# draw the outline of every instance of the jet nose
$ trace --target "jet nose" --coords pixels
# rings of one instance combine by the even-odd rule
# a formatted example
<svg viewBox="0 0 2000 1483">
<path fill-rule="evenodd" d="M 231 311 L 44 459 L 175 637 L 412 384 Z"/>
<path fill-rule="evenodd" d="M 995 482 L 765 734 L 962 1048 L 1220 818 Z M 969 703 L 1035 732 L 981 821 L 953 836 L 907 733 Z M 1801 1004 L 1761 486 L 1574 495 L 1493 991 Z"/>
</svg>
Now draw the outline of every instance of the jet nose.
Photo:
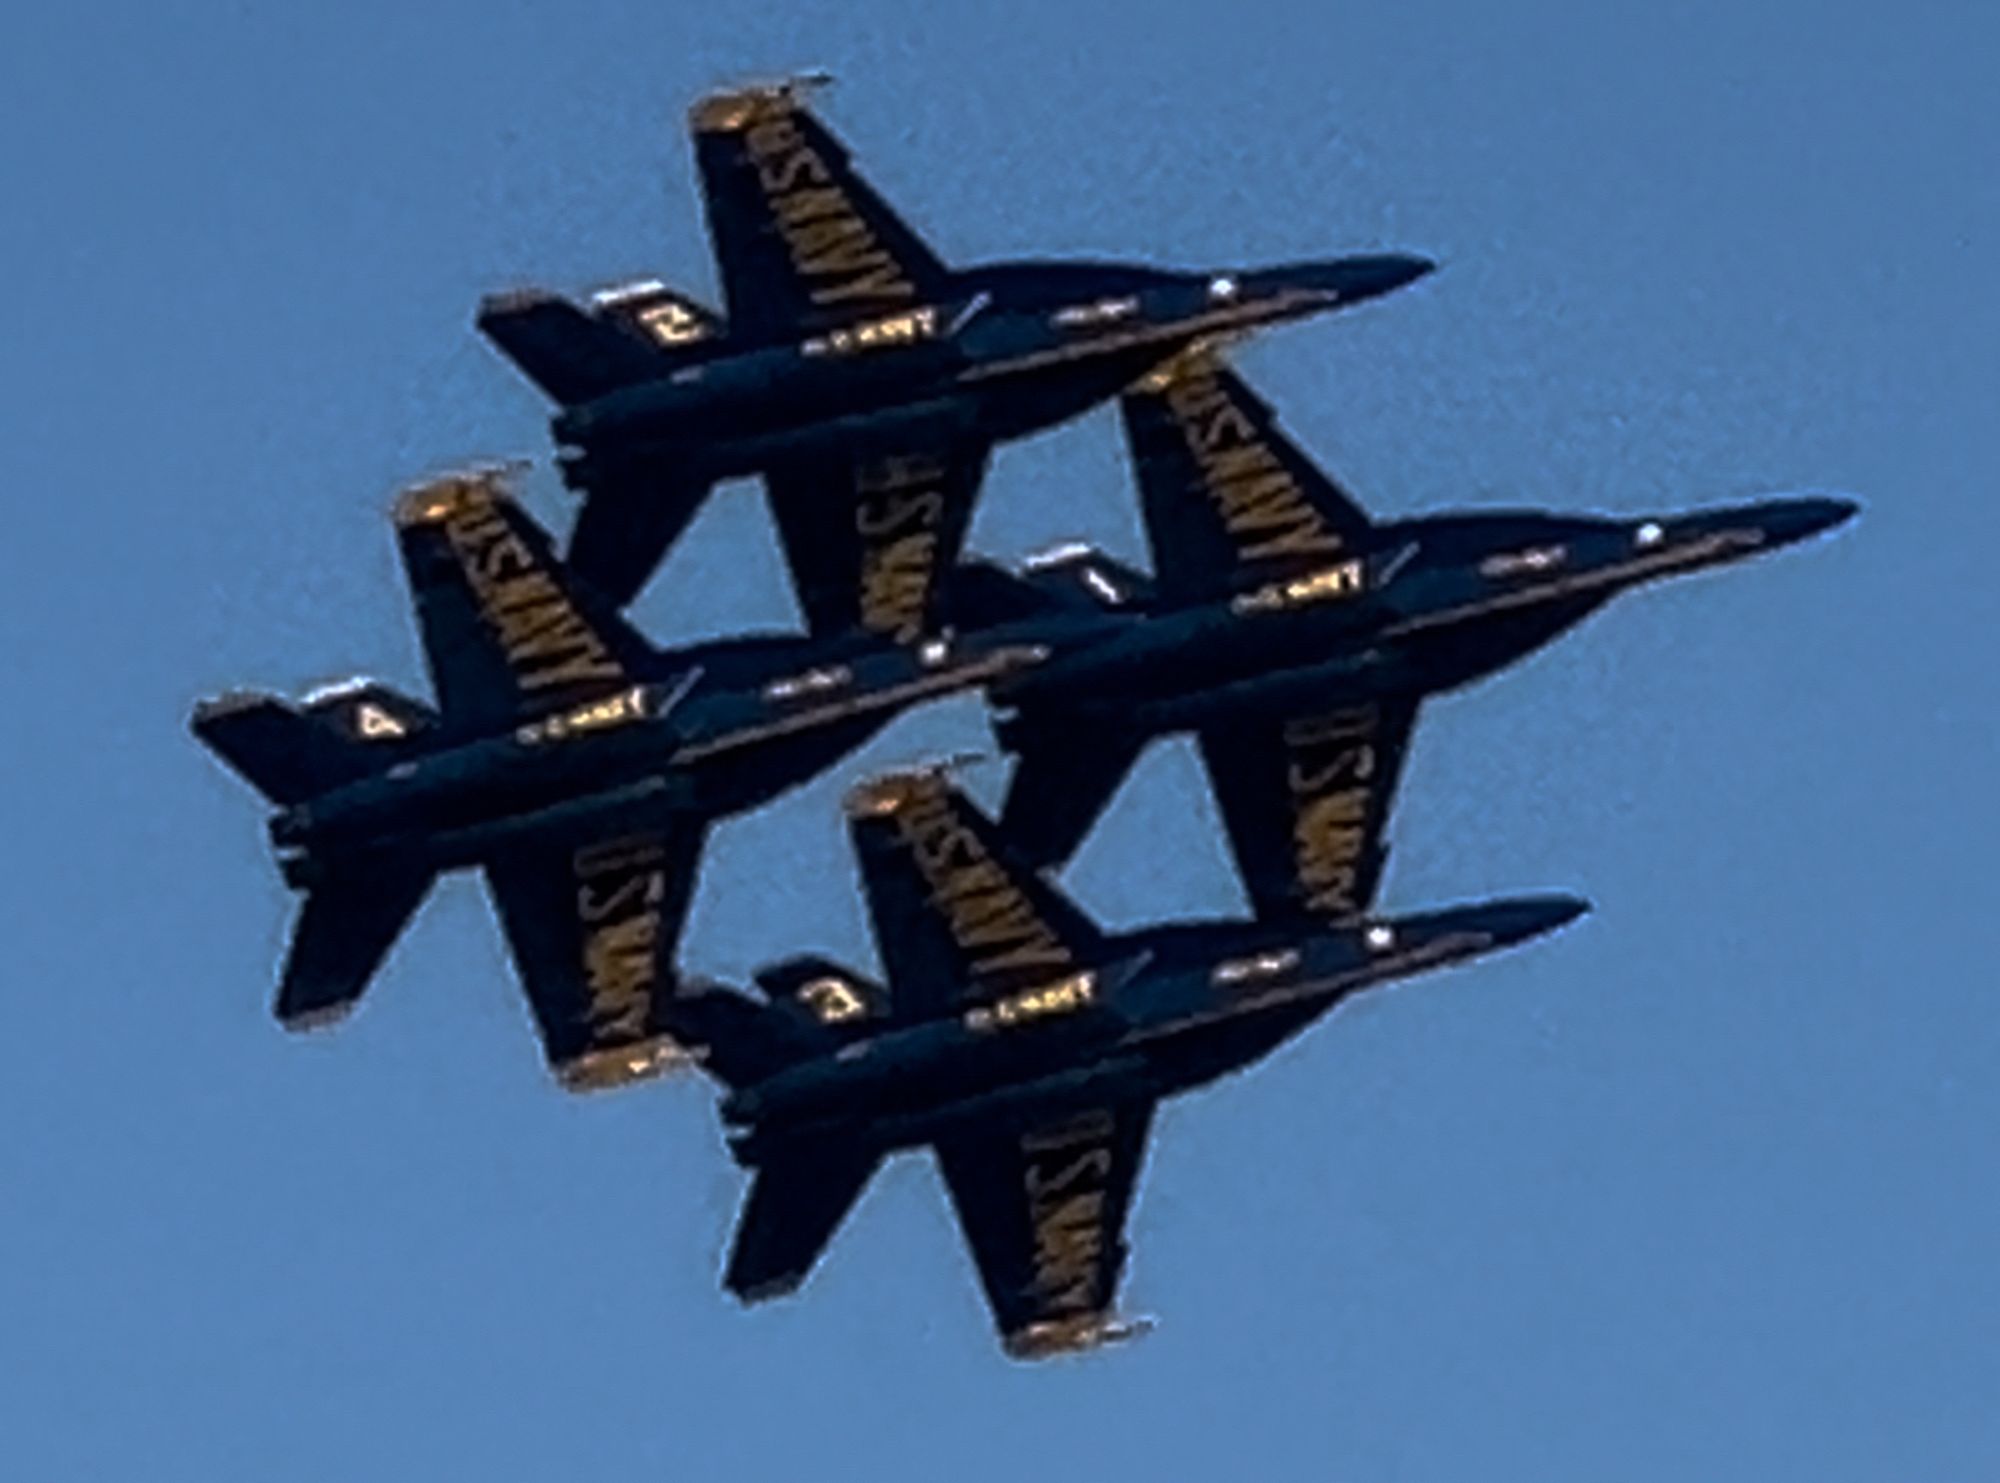
<svg viewBox="0 0 2000 1483">
<path fill-rule="evenodd" d="M 1515 944 L 1555 931 L 1588 912 L 1589 902 L 1563 893 L 1543 896 L 1522 897 L 1488 903 L 1472 911 L 1478 930 L 1489 933 L 1498 945 Z"/>
<path fill-rule="evenodd" d="M 1836 497 L 1814 497 L 1771 502 L 1758 508 L 1755 522 L 1764 531 L 1767 544 L 1782 545 L 1806 539 L 1843 524 L 1859 512 L 1859 504 L 1852 500 Z"/>
<path fill-rule="evenodd" d="M 1437 269 L 1437 263 L 1429 258 L 1410 254 L 1378 254 L 1343 259 L 1332 265 L 1342 299 L 1350 301 L 1366 299 L 1386 294 L 1426 276 Z"/>
<path fill-rule="evenodd" d="M 1240 276 L 1241 289 L 1250 294 L 1301 293 L 1323 295 L 1332 303 L 1345 304 L 1380 296 L 1408 284 L 1437 269 L 1435 261 L 1418 255 L 1392 253 L 1361 255 L 1261 269 Z"/>
</svg>

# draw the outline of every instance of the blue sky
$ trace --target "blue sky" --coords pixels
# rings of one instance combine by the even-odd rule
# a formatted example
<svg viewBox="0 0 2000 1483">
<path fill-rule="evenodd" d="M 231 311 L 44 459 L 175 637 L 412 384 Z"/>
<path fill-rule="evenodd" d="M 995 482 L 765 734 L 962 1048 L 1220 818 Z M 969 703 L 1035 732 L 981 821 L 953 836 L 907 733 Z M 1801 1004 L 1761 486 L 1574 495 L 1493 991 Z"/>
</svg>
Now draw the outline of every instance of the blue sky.
<svg viewBox="0 0 2000 1483">
<path fill-rule="evenodd" d="M 1120 17 L 1077 4 L 652 7 L 618 0 L 167 6 L 126 1 L 16 14 L 1 59 L 1 465 L 10 499 L 0 589 L 13 715 L 0 735 L 6 1071 L 0 1082 L 0 1440 L 13 1478 L 223 1480 L 569 1476 L 1188 1477 L 1241 1468 L 1269 1478 L 1989 1479 L 2000 1461 L 1995 949 L 1995 438 L 2000 363 L 1992 7 L 1963 4 L 1159 3 Z M 641 270 L 711 289 L 680 111 L 717 81 L 819 64 L 842 79 L 826 109 L 887 192 L 954 258 L 1062 251 L 1201 265 L 1386 246 L 1434 253 L 1445 270 L 1393 299 L 1253 345 L 1242 362 L 1306 444 L 1381 511 L 1509 502 L 1635 512 L 1779 490 L 1851 491 L 1867 512 L 1834 541 L 1624 601 L 1530 664 L 1426 713 L 1395 823 L 1390 906 L 1549 886 L 1582 891 L 1599 910 L 1555 941 L 1355 1006 L 1253 1073 L 1166 1113 L 1136 1215 L 1128 1306 L 1163 1318 L 1143 1345 L 1026 1371 L 1002 1360 L 929 1165 L 893 1165 L 798 1301 L 742 1314 L 716 1290 L 737 1185 L 696 1082 L 575 1101 L 546 1080 L 484 899 L 463 880 L 439 892 L 353 1022 L 323 1041 L 287 1040 L 265 1007 L 289 904 L 263 853 L 258 805 L 184 734 L 193 698 L 236 682 L 293 688 L 357 670 L 422 683 L 384 509 L 405 478 L 473 456 L 544 452 L 543 408 L 469 328 L 479 294 L 528 279 L 577 290 Z M 729 977 L 789 949 L 869 950 L 833 801 L 867 766 L 990 743 L 969 702 L 911 717 L 841 772 L 719 835 L 685 944 L 692 968 Z M 1190 753 L 1152 753 L 1070 875 L 1088 906 L 1122 924 L 1238 906 Z M 1142 552 L 1114 420 L 1101 414 L 999 457 L 974 543 L 1007 557 L 1071 536 Z M 718 498 L 638 610 L 663 638 L 791 619 L 760 504 L 746 484 Z M 548 519 L 568 511 L 545 466 L 527 487 Z"/>
</svg>

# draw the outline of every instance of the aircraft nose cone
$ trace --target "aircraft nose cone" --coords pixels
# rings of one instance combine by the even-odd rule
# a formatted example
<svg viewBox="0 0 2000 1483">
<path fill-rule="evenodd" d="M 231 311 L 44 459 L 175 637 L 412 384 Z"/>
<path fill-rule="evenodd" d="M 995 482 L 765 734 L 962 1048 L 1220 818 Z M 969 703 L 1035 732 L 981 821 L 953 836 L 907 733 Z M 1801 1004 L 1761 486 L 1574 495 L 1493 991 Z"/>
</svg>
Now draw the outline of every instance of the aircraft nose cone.
<svg viewBox="0 0 2000 1483">
<path fill-rule="evenodd" d="M 1525 897 L 1492 903 L 1481 909 L 1480 927 L 1493 935 L 1499 944 L 1518 943 L 1560 929 L 1589 911 L 1589 903 L 1581 898 L 1553 893 L 1547 896 Z"/>
<path fill-rule="evenodd" d="M 1416 254 L 1368 254 L 1259 269 L 1244 274 L 1234 281 L 1249 296 L 1302 294 L 1325 295 L 1332 304 L 1348 304 L 1386 294 L 1436 270 L 1436 262 Z"/>
<path fill-rule="evenodd" d="M 1376 254 L 1343 259 L 1333 265 L 1338 289 L 1343 299 L 1351 301 L 1370 298 L 1386 294 L 1415 281 L 1436 270 L 1438 263 L 1425 257 L 1409 254 Z"/>
<path fill-rule="evenodd" d="M 1814 497 L 1772 503 L 1759 513 L 1759 522 L 1770 544 L 1781 545 L 1805 539 L 1841 525 L 1858 513 L 1859 505 L 1853 500 L 1835 497 Z"/>
</svg>

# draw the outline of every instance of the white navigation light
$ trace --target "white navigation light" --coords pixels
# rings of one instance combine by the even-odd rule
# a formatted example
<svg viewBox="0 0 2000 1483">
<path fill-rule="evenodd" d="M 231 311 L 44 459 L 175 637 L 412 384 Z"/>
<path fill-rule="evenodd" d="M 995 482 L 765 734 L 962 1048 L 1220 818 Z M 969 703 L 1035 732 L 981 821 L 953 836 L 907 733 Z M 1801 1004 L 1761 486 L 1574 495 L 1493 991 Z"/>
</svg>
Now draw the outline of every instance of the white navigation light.
<svg viewBox="0 0 2000 1483">
<path fill-rule="evenodd" d="M 1658 544 L 1664 537 L 1663 527 L 1657 522 L 1647 521 L 1639 526 L 1635 534 L 1635 543 L 1641 547 L 1650 547 Z"/>
<path fill-rule="evenodd" d="M 1385 924 L 1376 924 L 1369 927 L 1364 934 L 1366 944 L 1372 951 L 1385 952 L 1395 945 L 1395 935 L 1393 929 Z"/>
<path fill-rule="evenodd" d="M 1233 275 L 1220 274 L 1211 278 L 1208 285 L 1208 291 L 1211 298 L 1218 300 L 1231 300 L 1237 295 L 1239 287 L 1238 281 Z"/>
</svg>

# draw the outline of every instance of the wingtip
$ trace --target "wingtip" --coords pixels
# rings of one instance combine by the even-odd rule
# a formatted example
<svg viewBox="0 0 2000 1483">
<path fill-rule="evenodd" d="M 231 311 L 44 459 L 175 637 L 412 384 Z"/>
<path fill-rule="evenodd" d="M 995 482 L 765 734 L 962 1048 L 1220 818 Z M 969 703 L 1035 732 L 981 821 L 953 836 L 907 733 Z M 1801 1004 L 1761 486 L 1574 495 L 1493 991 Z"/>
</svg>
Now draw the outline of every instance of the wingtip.
<svg viewBox="0 0 2000 1483">
<path fill-rule="evenodd" d="M 673 1036 L 661 1034 L 631 1044 L 590 1051 L 552 1067 L 561 1088 L 574 1094 L 610 1090 L 661 1077 L 694 1065 L 698 1057 Z"/>
<path fill-rule="evenodd" d="M 476 465 L 420 481 L 401 490 L 392 504 L 392 515 L 397 527 L 407 529 L 442 523 L 486 503 L 512 503 L 511 479 L 527 467 L 526 461 L 501 461 Z"/>
<path fill-rule="evenodd" d="M 272 698 L 264 693 L 249 689 L 232 689 L 213 696 L 200 699 L 194 704 L 189 724 L 196 729 L 242 711 L 254 709 L 269 702 Z"/>
<path fill-rule="evenodd" d="M 859 819 L 893 814 L 921 799 L 942 791 L 958 771 L 991 759 L 986 754 L 977 752 L 960 752 L 884 772 L 864 779 L 849 790 L 844 799 L 844 807 L 849 817 Z"/>
<path fill-rule="evenodd" d="M 276 1017 L 281 1028 L 287 1033 L 297 1035 L 310 1035 L 324 1033 L 336 1027 L 351 1017 L 356 1007 L 356 1001 L 351 1000 L 287 1014 L 279 1013 Z"/>
<path fill-rule="evenodd" d="M 734 133 L 797 110 L 808 93 L 828 87 L 834 79 L 826 69 L 809 69 L 774 81 L 754 82 L 712 91 L 698 98 L 689 108 L 689 124 L 693 131 L 707 133 Z"/>
<path fill-rule="evenodd" d="M 543 304 L 562 301 L 562 296 L 549 289 L 534 285 L 518 285 L 486 293 L 478 301 L 474 323 L 483 326 L 493 319 L 506 317 Z"/>
</svg>

